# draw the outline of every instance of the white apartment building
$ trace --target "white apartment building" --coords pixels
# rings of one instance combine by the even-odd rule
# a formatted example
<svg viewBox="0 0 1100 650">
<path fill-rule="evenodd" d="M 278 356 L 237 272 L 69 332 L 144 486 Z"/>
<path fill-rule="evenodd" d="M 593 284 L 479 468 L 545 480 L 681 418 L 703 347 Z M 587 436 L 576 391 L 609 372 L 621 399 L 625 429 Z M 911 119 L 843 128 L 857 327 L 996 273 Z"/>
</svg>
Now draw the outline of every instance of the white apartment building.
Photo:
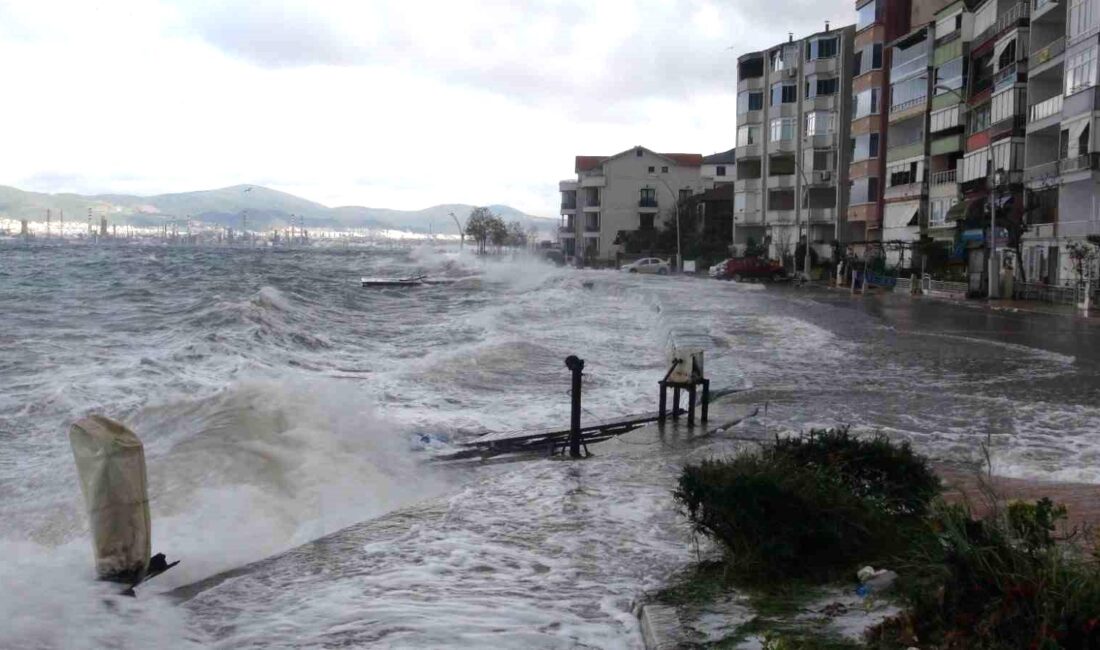
<svg viewBox="0 0 1100 650">
<path fill-rule="evenodd" d="M 1071 0 L 1067 2 L 1031 0 L 1030 72 L 1027 99 L 1029 108 L 1027 126 L 1025 184 L 1033 194 L 1033 208 L 1029 215 L 1030 230 L 1021 243 L 1022 261 L 1029 281 L 1063 284 L 1075 279 L 1066 250 L 1069 244 L 1100 233 L 1100 139 L 1097 135 L 1100 117 L 1100 92 L 1097 63 L 1100 46 L 1100 0 Z"/>
<path fill-rule="evenodd" d="M 611 156 L 577 156 L 575 162 L 576 180 L 565 180 L 558 183 L 562 198 L 559 237 L 567 263 L 580 264 L 586 261 L 604 263 L 614 261 L 623 248 L 621 233 L 650 230 L 673 217 L 678 204 L 713 186 L 713 181 L 702 174 L 703 157 L 699 154 L 660 153 L 638 146 Z"/>
</svg>

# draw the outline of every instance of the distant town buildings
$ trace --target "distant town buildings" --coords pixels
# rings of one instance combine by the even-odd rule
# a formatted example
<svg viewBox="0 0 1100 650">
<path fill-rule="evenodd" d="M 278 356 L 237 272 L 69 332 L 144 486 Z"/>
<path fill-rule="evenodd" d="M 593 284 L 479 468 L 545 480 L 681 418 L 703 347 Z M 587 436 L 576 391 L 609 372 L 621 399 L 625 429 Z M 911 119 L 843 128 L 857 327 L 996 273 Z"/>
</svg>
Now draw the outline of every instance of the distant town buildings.
<svg viewBox="0 0 1100 650">
<path fill-rule="evenodd" d="M 658 226 L 673 222 L 678 211 L 695 204 L 693 197 L 714 186 L 713 180 L 703 175 L 704 160 L 702 155 L 691 153 L 657 153 L 640 145 L 611 156 L 582 155 L 575 158 L 576 180 L 564 180 L 559 183 L 561 198 L 559 238 L 564 256 L 569 263 L 613 262 L 626 250 L 631 237 L 645 238 L 654 234 Z M 734 165 L 714 162 L 715 174 L 720 166 L 724 175 L 732 170 Z"/>
</svg>

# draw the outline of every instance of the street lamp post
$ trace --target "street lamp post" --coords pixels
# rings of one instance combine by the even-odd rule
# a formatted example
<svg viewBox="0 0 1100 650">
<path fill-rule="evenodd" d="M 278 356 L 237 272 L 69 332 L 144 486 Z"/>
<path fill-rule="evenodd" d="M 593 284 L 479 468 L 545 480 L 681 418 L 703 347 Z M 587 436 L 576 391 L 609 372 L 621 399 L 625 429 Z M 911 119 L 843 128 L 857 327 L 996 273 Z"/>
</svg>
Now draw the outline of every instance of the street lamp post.
<svg viewBox="0 0 1100 650">
<path fill-rule="evenodd" d="M 676 224 L 677 252 L 676 268 L 678 273 L 683 273 L 683 268 L 681 234 L 681 228 L 680 224 L 681 218 L 681 208 L 678 196 L 672 189 L 664 179 L 659 176 L 651 176 L 661 183 L 669 192 L 673 199 L 674 205 Z"/>
</svg>

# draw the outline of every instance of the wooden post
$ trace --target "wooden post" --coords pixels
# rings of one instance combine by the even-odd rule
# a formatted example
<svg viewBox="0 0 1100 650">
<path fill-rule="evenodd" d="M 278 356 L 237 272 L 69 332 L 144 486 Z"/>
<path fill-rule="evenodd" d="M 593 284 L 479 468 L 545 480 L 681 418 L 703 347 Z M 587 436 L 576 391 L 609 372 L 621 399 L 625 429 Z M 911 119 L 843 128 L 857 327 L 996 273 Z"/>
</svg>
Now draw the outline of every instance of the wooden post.
<svg viewBox="0 0 1100 650">
<path fill-rule="evenodd" d="M 564 360 L 566 365 L 572 373 L 571 408 L 570 453 L 571 458 L 579 458 L 581 454 L 581 434 L 580 430 L 582 375 L 585 362 L 574 355 L 571 355 Z"/>
<path fill-rule="evenodd" d="M 659 422 L 663 423 L 666 418 L 667 386 L 666 381 L 661 381 L 659 384 Z"/>
<path fill-rule="evenodd" d="M 709 397 L 710 379 L 702 379 L 703 387 L 701 410 L 701 420 L 704 424 L 708 421 L 709 403 Z"/>
<path fill-rule="evenodd" d="M 696 397 L 696 384 L 692 383 L 688 389 L 688 424 L 689 428 L 694 426 L 694 421 Z"/>
<path fill-rule="evenodd" d="M 673 397 L 672 416 L 673 420 L 678 419 L 680 411 L 679 407 L 681 395 L 680 391 L 682 391 L 678 385 L 673 387 Z"/>
</svg>

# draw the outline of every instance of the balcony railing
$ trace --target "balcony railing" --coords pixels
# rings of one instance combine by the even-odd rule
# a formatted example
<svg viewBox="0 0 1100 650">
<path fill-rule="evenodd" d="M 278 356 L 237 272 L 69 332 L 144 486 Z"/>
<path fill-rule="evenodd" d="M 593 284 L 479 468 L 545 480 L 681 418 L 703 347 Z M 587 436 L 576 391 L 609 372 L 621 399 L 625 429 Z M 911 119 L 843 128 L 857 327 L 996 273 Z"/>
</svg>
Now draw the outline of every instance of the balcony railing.
<svg viewBox="0 0 1100 650">
<path fill-rule="evenodd" d="M 1064 159 L 1059 162 L 1059 171 L 1063 174 L 1100 168 L 1100 154 L 1095 152 Z"/>
<path fill-rule="evenodd" d="M 891 105 L 890 112 L 893 113 L 899 112 L 923 105 L 927 102 L 927 96 L 925 95 L 895 105 Z"/>
<path fill-rule="evenodd" d="M 956 170 L 954 169 L 933 173 L 931 179 L 932 185 L 937 185 L 956 184 Z"/>
<path fill-rule="evenodd" d="M 585 232 L 590 233 L 595 232 L 599 232 L 600 229 L 598 221 L 588 220 L 585 224 Z"/>
<path fill-rule="evenodd" d="M 600 196 L 587 196 L 585 203 L 585 207 L 600 207 Z"/>
<path fill-rule="evenodd" d="M 560 226 L 558 230 L 560 234 L 573 235 L 575 230 L 570 224 L 565 226 Z"/>
<path fill-rule="evenodd" d="M 1038 103 L 1030 107 L 1030 111 L 1029 122 L 1035 122 L 1053 116 L 1060 115 L 1063 107 L 1063 95 L 1060 94 Z"/>
<path fill-rule="evenodd" d="M 1017 79 L 1017 73 L 1018 65 L 1014 63 L 1004 68 L 1003 68 L 996 73 L 994 79 L 994 91 L 995 93 L 1016 83 Z"/>
<path fill-rule="evenodd" d="M 577 206 L 576 201 L 563 201 L 561 204 L 561 210 L 575 210 Z"/>
<path fill-rule="evenodd" d="M 890 72 L 890 80 L 898 80 L 928 67 L 928 59 L 927 54 L 922 54 L 910 60 L 899 63 L 891 67 Z M 913 47 L 924 47 L 922 44 Z"/>
<path fill-rule="evenodd" d="M 1036 66 L 1040 65 L 1050 60 L 1064 52 L 1065 48 L 1065 36 L 1056 39 L 1045 46 L 1035 51 L 1031 58 L 1031 63 Z"/>
<path fill-rule="evenodd" d="M 639 207 L 644 208 L 658 208 L 658 203 L 656 198 L 641 198 L 639 201 Z"/>
<path fill-rule="evenodd" d="M 1059 161 L 1052 161 L 1029 167 L 1024 171 L 1024 181 L 1028 182 L 1045 178 L 1056 177 L 1059 173 Z"/>
<path fill-rule="evenodd" d="M 1011 8 L 1000 16 L 994 24 L 976 36 L 971 42 L 972 49 L 979 47 L 992 37 L 998 34 L 1021 19 L 1029 16 L 1030 12 L 1029 2 L 1021 2 Z"/>
<path fill-rule="evenodd" d="M 1045 7 L 1049 5 L 1057 4 L 1057 0 L 1032 0 L 1031 12 L 1036 12 Z"/>
</svg>

